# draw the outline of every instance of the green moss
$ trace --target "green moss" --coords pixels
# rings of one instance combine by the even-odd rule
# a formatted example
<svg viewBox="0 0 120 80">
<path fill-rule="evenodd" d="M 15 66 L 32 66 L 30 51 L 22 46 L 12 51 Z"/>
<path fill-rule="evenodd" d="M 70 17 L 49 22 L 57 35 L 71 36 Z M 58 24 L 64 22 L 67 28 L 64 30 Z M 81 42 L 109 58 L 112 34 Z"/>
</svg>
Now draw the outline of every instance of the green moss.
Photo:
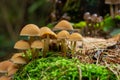
<svg viewBox="0 0 120 80">
<path fill-rule="evenodd" d="M 79 75 L 78 68 L 77 66 L 79 65 L 82 71 L 82 79 L 85 80 L 96 80 L 99 76 L 99 80 L 116 80 L 114 75 L 103 66 L 98 66 L 94 64 L 84 64 L 78 63 L 80 62 L 74 59 L 70 59 L 59 57 L 49 57 L 47 58 L 43 58 L 35 60 L 31 62 L 22 68 L 15 74 L 14 79 L 15 80 L 79 80 Z"/>
</svg>

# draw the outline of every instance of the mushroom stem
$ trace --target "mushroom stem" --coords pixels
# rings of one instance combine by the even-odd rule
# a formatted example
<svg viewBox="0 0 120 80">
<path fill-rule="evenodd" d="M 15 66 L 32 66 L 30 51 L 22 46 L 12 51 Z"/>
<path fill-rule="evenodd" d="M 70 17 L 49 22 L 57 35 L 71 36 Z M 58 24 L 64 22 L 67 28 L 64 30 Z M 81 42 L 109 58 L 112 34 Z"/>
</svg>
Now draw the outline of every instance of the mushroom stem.
<svg viewBox="0 0 120 80">
<path fill-rule="evenodd" d="M 112 18 L 114 18 L 114 16 L 113 5 L 111 3 L 110 8 L 110 13 Z"/>
<path fill-rule="evenodd" d="M 36 49 L 32 48 L 31 51 L 32 49 L 32 60 L 35 59 L 36 53 Z"/>
<path fill-rule="evenodd" d="M 62 39 L 61 42 L 61 48 L 63 53 L 63 57 L 66 57 L 67 46 L 66 45 L 65 39 Z"/>
<path fill-rule="evenodd" d="M 49 51 L 49 46 L 50 38 L 48 34 L 47 37 L 44 41 L 44 48 L 43 53 L 43 57 L 45 57 L 47 52 Z"/>
<path fill-rule="evenodd" d="M 49 47 L 50 39 L 49 35 L 47 35 L 47 41 L 46 39 L 47 45 L 47 53 L 49 51 Z"/>
<path fill-rule="evenodd" d="M 46 42 L 47 42 L 45 38 L 44 40 L 44 44 L 43 53 L 43 57 L 47 56 L 46 55 Z"/>
<path fill-rule="evenodd" d="M 36 49 L 36 56 L 34 57 L 39 58 L 39 49 Z"/>
<path fill-rule="evenodd" d="M 34 36 L 30 36 L 29 38 L 29 42 L 30 46 L 35 39 L 35 37 Z M 34 49 L 31 48 L 32 55 L 32 59 L 34 59 L 35 52 Z"/>
<path fill-rule="evenodd" d="M 115 14 L 117 14 L 119 7 L 118 6 L 120 5 L 116 4 L 115 7 Z"/>
<path fill-rule="evenodd" d="M 34 49 L 34 54 L 33 59 L 40 57 L 39 56 L 38 52 L 39 54 L 39 49 L 34 48 L 36 49 Z"/>
<path fill-rule="evenodd" d="M 26 50 L 23 50 L 23 52 L 25 56 L 25 59 L 28 63 L 29 61 L 29 57 L 27 53 L 26 54 Z"/>
<path fill-rule="evenodd" d="M 72 56 L 73 58 L 75 53 L 76 47 L 76 41 L 73 41 L 72 50 Z"/>
<path fill-rule="evenodd" d="M 35 37 L 34 36 L 30 36 L 29 39 L 29 40 L 30 46 L 31 44 L 35 39 Z"/>
</svg>

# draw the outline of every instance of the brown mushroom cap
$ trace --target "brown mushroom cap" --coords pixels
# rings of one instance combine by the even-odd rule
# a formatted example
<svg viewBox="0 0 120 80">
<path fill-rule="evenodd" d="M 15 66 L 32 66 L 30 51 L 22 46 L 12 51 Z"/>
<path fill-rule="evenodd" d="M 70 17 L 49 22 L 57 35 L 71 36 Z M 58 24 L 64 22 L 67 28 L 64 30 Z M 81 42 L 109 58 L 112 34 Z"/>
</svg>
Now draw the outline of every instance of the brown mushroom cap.
<svg viewBox="0 0 120 80">
<path fill-rule="evenodd" d="M 68 31 L 64 30 L 60 31 L 57 35 L 57 37 L 60 39 L 65 39 L 69 38 L 70 35 Z"/>
<path fill-rule="evenodd" d="M 0 80 L 11 80 L 11 77 L 6 76 L 2 76 L 1 75 Z"/>
<path fill-rule="evenodd" d="M 18 71 L 18 65 L 14 64 L 10 66 L 9 65 L 8 72 L 8 76 L 12 76 L 14 74 Z"/>
<path fill-rule="evenodd" d="M 73 28 L 70 22 L 69 22 L 65 20 L 61 20 L 53 29 L 54 30 L 73 30 Z"/>
<path fill-rule="evenodd" d="M 40 30 L 40 35 L 42 38 L 46 38 L 48 34 L 50 37 L 50 38 L 55 39 L 57 38 L 57 36 L 52 30 L 47 27 L 42 27 Z"/>
<path fill-rule="evenodd" d="M 120 0 L 105 0 L 105 3 L 108 4 L 120 4 Z"/>
<path fill-rule="evenodd" d="M 83 39 L 81 35 L 78 33 L 72 33 L 69 38 L 70 41 L 81 41 Z"/>
<path fill-rule="evenodd" d="M 39 36 L 39 34 L 40 30 L 38 26 L 34 24 L 28 24 L 24 27 L 23 28 L 20 33 L 21 36 Z"/>
<path fill-rule="evenodd" d="M 8 67 L 13 64 L 11 61 L 5 60 L 7 61 L 4 61 L 0 62 L 0 73 L 7 73 Z"/>
<path fill-rule="evenodd" d="M 10 58 L 15 58 L 23 55 L 21 54 L 23 53 L 16 53 Z"/>
<path fill-rule="evenodd" d="M 17 57 L 9 59 L 15 64 L 27 64 L 27 62 L 24 57 L 20 56 Z"/>
<path fill-rule="evenodd" d="M 35 41 L 31 44 L 31 48 L 35 48 L 40 49 L 44 47 L 43 41 L 42 43 L 40 40 L 37 40 Z"/>
<path fill-rule="evenodd" d="M 30 45 L 27 41 L 23 40 L 20 40 L 16 42 L 14 46 L 15 49 L 26 50 L 26 49 L 30 49 Z"/>
<path fill-rule="evenodd" d="M 83 19 L 86 20 L 88 20 L 90 17 L 91 16 L 89 12 L 85 12 L 87 13 L 84 13 Z"/>
<path fill-rule="evenodd" d="M 98 21 L 97 20 L 98 15 L 97 14 L 93 14 L 91 17 L 91 21 L 94 22 Z"/>
</svg>

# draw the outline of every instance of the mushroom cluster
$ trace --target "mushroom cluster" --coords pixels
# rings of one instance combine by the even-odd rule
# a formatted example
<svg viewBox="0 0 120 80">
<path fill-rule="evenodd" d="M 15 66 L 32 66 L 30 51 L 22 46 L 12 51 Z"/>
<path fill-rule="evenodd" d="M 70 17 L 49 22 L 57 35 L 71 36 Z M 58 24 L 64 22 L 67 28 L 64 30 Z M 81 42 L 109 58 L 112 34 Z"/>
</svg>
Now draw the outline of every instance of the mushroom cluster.
<svg viewBox="0 0 120 80">
<path fill-rule="evenodd" d="M 12 80 L 13 76 L 18 70 L 20 67 L 21 66 L 27 63 L 25 59 L 21 54 L 22 53 L 16 53 L 8 60 L 7 60 L 0 62 L 0 73 L 1 75 L 0 80 Z"/>
<path fill-rule="evenodd" d="M 98 16 L 96 13 L 91 15 L 89 12 L 85 12 L 87 13 L 84 13 L 83 18 L 85 21 L 87 26 L 86 26 L 84 30 L 85 32 L 83 33 L 87 33 L 89 35 L 93 35 L 94 36 L 99 30 L 100 28 L 101 30 L 101 22 L 103 21 L 103 17 L 102 16 Z M 99 28 L 99 29 L 98 30 L 98 28 Z"/>
<path fill-rule="evenodd" d="M 25 28 L 24 26 L 20 33 L 20 36 L 28 36 L 28 39 L 26 40 L 21 40 L 17 41 L 14 47 L 16 49 L 20 50 L 24 55 L 25 60 L 28 62 L 30 61 L 30 56 L 29 58 L 30 53 L 27 53 L 27 50 L 30 50 L 32 54 L 30 55 L 32 55 L 32 59 L 38 58 L 40 54 L 39 55 L 40 50 L 42 54 L 43 52 L 42 57 L 46 57 L 48 51 L 49 53 L 50 49 L 50 45 L 54 42 L 57 42 L 54 44 L 58 44 L 56 45 L 60 46 L 60 51 L 62 52 L 62 56 L 64 56 L 65 57 L 67 52 L 69 48 L 68 46 L 71 41 L 71 44 L 74 39 L 71 40 L 71 36 L 72 34 L 70 33 L 74 33 L 74 30 L 71 24 L 71 23 L 66 20 L 62 20 L 58 23 L 57 23 L 53 29 L 47 28 L 49 27 L 44 26 L 40 28 L 37 25 L 33 24 L 29 24 L 25 25 Z M 80 38 L 82 38 L 80 34 L 78 33 L 74 35 L 74 37 L 79 35 L 80 39 L 81 41 L 82 39 Z"/>
<path fill-rule="evenodd" d="M 61 20 L 53 29 L 51 29 L 45 26 L 40 28 L 37 25 L 33 24 L 29 24 L 25 25 L 21 31 L 20 32 L 20 36 L 27 36 L 27 39 L 22 39 L 16 42 L 14 46 L 14 48 L 18 50 L 19 52 L 16 53 L 8 60 L 0 62 L 0 72 L 2 76 L 1 75 L 0 80 L 11 80 L 12 78 L 12 77 L 20 67 L 26 64 L 30 61 L 37 58 L 42 57 L 46 57 L 48 52 L 50 51 L 50 45 L 53 43 L 55 43 L 59 49 L 60 46 L 60 50 L 58 49 L 60 53 L 61 53 L 60 55 L 64 57 L 67 57 L 67 51 L 68 53 L 70 49 L 71 55 L 72 53 L 73 57 L 76 51 L 76 47 L 77 41 L 81 41 L 83 40 L 81 34 L 74 32 L 74 30 L 72 26 L 69 22 L 65 20 Z M 30 51 L 32 52 L 29 52 Z M 43 56 L 40 56 L 41 55 Z"/>
</svg>

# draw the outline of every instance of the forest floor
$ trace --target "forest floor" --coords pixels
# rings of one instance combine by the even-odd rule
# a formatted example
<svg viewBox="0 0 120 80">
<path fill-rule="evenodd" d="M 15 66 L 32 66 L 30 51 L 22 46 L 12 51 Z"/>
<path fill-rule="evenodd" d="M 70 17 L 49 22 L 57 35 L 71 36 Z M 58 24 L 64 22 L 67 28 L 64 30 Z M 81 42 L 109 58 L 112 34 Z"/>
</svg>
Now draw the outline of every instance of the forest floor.
<svg viewBox="0 0 120 80">
<path fill-rule="evenodd" d="M 98 61 L 96 62 L 102 64 L 103 61 L 106 61 L 108 63 L 116 63 L 120 64 L 120 44 L 119 39 L 115 37 L 113 38 L 108 39 L 96 38 L 87 37 L 85 38 L 84 38 L 82 43 L 80 42 L 78 42 L 77 46 L 78 56 L 76 57 L 80 58 L 81 61 L 89 63 L 92 63 Z M 80 48 L 80 46 L 83 42 L 83 48 Z M 81 54 L 82 52 L 82 56 Z"/>
</svg>

